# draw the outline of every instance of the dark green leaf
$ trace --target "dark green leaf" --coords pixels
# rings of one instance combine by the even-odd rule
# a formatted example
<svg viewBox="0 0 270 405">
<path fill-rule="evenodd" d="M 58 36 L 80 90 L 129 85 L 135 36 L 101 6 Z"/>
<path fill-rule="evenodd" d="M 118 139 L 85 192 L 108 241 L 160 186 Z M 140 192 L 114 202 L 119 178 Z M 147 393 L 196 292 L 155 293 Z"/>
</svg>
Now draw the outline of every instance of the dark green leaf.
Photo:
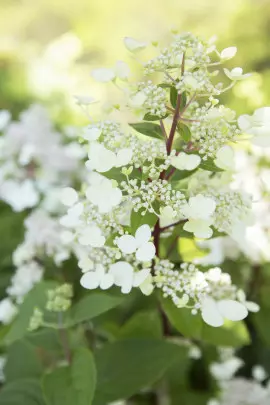
<svg viewBox="0 0 270 405">
<path fill-rule="evenodd" d="M 68 405 L 91 405 L 94 394 L 96 383 L 96 371 L 93 357 L 90 351 L 85 348 L 80 348 L 75 351 L 70 367 L 63 367 L 55 370 L 51 373 L 46 375 L 43 380 L 43 389 L 45 398 L 48 405 L 61 405 L 59 404 Z"/>
<path fill-rule="evenodd" d="M 170 102 L 174 109 L 175 108 L 176 108 L 178 93 L 178 92 L 174 86 L 171 86 L 170 93 Z"/>
<path fill-rule="evenodd" d="M 65 313 L 64 320 L 64 326 L 72 326 L 91 319 L 100 315 L 104 313 L 117 306 L 123 302 L 124 298 L 123 296 L 119 297 L 114 296 L 110 294 L 103 292 L 98 293 L 91 293 L 83 298 L 73 306 L 70 310 Z"/>
<path fill-rule="evenodd" d="M 186 358 L 186 350 L 178 345 L 158 340 L 147 340 L 140 339 L 136 340 L 127 340 L 114 343 L 108 344 L 96 352 L 96 360 L 98 380 L 96 394 L 94 400 L 94 405 L 105 404 L 120 399 L 124 399 L 151 385 L 160 378 L 171 365 L 177 360 Z"/>
<path fill-rule="evenodd" d="M 148 121 L 159 121 L 160 119 L 164 119 L 169 115 L 167 114 L 166 114 L 162 117 L 156 116 L 158 115 L 153 115 L 149 113 L 147 113 L 143 118 L 143 120 Z"/>
<path fill-rule="evenodd" d="M 208 158 L 207 160 L 202 160 L 199 167 L 200 168 L 207 171 L 216 172 L 220 172 L 224 171 L 224 170 L 216 166 L 213 159 Z"/>
<path fill-rule="evenodd" d="M 158 219 L 156 215 L 152 213 L 147 212 L 143 217 L 140 212 L 136 212 L 133 210 L 131 214 L 131 232 L 134 233 L 138 228 L 139 227 L 144 224 L 148 224 L 151 227 L 153 227 L 156 223 Z"/>
<path fill-rule="evenodd" d="M 25 378 L 25 379 L 16 380 L 6 385 L 1 389 L 0 394 L 0 404 L 5 405 L 45 405 L 39 381 L 34 379 Z M 27 359 L 24 360 L 27 361 Z"/>
<path fill-rule="evenodd" d="M 181 122 L 178 126 L 178 129 L 180 133 L 181 138 L 186 142 L 189 142 L 191 139 L 191 133 L 189 127 Z"/>
<path fill-rule="evenodd" d="M 156 124 L 148 122 L 144 122 L 142 123 L 135 123 L 129 124 L 133 129 L 140 133 L 149 137 L 165 140 L 160 126 Z"/>
<path fill-rule="evenodd" d="M 118 336 L 121 338 L 162 338 L 162 327 L 160 315 L 157 311 L 152 310 L 150 311 L 142 311 L 137 313 L 127 321 L 124 325 L 120 330 Z"/>
<path fill-rule="evenodd" d="M 181 95 L 180 111 L 182 111 L 186 105 L 187 103 L 186 91 L 185 93 L 184 91 Z"/>
<path fill-rule="evenodd" d="M 23 339 L 14 343 L 8 348 L 7 357 L 7 362 L 5 366 L 5 376 L 8 384 L 9 383 L 14 380 L 25 378 L 38 378 L 42 373 L 42 365 L 37 352 L 36 348 L 30 344 L 30 343 Z M 22 361 L 23 358 L 26 361 Z"/>
</svg>

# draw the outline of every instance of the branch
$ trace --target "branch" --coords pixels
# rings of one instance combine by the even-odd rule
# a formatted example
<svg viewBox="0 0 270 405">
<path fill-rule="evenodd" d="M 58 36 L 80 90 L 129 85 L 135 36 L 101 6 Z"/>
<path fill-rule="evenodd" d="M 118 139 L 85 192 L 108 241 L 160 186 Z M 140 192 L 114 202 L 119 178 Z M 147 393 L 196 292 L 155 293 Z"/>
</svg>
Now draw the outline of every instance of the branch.
<svg viewBox="0 0 270 405">
<path fill-rule="evenodd" d="M 178 225 L 182 223 L 184 223 L 188 220 L 184 219 L 182 219 L 176 222 L 161 228 L 159 228 L 161 233 L 162 232 L 163 232 L 170 228 Z"/>
</svg>

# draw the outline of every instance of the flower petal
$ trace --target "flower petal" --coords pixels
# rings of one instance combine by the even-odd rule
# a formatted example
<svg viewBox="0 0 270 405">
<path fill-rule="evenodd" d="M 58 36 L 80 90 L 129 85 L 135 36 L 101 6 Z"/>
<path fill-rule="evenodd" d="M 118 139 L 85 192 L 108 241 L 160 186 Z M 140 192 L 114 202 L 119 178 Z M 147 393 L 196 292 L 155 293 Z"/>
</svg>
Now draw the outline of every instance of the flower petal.
<svg viewBox="0 0 270 405">
<path fill-rule="evenodd" d="M 135 252 L 136 248 L 137 247 L 135 238 L 131 235 L 123 235 L 118 239 L 116 243 L 119 248 L 123 253 L 130 254 Z"/>
<path fill-rule="evenodd" d="M 248 311 L 246 307 L 241 303 L 237 301 L 228 299 L 224 299 L 217 302 L 217 306 L 219 311 L 223 317 L 232 321 L 239 321 L 243 319 L 248 315 Z"/>
<path fill-rule="evenodd" d="M 223 318 L 218 309 L 216 301 L 209 297 L 205 297 L 202 303 L 202 310 L 201 308 L 202 313 L 202 317 L 205 323 L 209 324 L 210 326 L 217 327 L 222 326 L 224 322 Z"/>
<path fill-rule="evenodd" d="M 156 250 L 154 245 L 152 242 L 149 242 L 145 243 L 139 247 L 136 253 L 136 259 L 142 262 L 146 262 L 150 261 L 154 258 Z"/>
<path fill-rule="evenodd" d="M 95 289 L 99 287 L 100 279 L 100 275 L 94 271 L 90 271 L 83 274 L 83 275 L 80 280 L 80 283 L 84 288 L 89 289 Z"/>
<path fill-rule="evenodd" d="M 136 230 L 135 237 L 137 245 L 138 246 L 142 245 L 144 243 L 148 242 L 151 237 L 151 230 L 149 225 L 147 224 L 143 224 L 145 225 L 142 225 Z"/>
</svg>

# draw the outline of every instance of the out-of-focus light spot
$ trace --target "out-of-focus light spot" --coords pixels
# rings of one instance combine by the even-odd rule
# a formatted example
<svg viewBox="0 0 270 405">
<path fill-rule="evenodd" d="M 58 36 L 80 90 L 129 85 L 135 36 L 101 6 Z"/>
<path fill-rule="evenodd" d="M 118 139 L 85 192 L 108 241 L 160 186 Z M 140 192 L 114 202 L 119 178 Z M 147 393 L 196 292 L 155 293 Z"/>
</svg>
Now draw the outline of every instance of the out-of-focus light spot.
<svg viewBox="0 0 270 405">
<path fill-rule="evenodd" d="M 254 74 L 247 80 L 242 81 L 237 83 L 233 89 L 233 92 L 236 97 L 238 97 L 246 99 L 249 107 L 253 109 L 262 105 L 264 101 L 264 99 L 263 92 L 261 88 L 262 84 L 262 79 L 260 75 L 258 74 Z"/>
</svg>

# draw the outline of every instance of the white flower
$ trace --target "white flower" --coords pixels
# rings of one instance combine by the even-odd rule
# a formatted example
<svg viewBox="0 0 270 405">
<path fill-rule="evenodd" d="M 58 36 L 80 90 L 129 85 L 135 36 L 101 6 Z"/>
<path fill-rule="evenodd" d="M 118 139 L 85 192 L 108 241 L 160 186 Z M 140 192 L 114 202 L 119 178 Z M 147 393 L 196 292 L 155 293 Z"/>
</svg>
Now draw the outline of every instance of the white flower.
<svg viewBox="0 0 270 405">
<path fill-rule="evenodd" d="M 6 128 L 6 127 L 8 124 L 10 120 L 11 116 L 10 112 L 6 110 L 1 110 L 0 113 L 0 131 L 1 131 Z"/>
<path fill-rule="evenodd" d="M 193 359 L 197 360 L 195 359 L 200 359 L 202 357 L 202 353 L 200 348 L 198 346 L 192 345 L 189 349 L 188 354 L 189 358 Z"/>
<path fill-rule="evenodd" d="M 99 287 L 103 290 L 105 290 L 111 287 L 114 283 L 114 278 L 112 274 L 106 273 L 104 268 L 101 264 L 96 266 L 96 270 L 94 271 L 89 271 L 85 273 L 84 273 L 80 280 L 80 283 L 84 288 L 89 289 L 95 289 Z"/>
<path fill-rule="evenodd" d="M 86 163 L 87 168 L 92 169 L 90 170 L 95 170 L 102 173 L 110 170 L 114 167 L 119 167 L 127 165 L 131 161 L 132 155 L 132 150 L 128 148 L 124 148 L 115 153 L 107 149 L 101 144 L 97 142 L 92 142 L 90 146 L 90 150 L 88 155 L 90 159 Z"/>
<path fill-rule="evenodd" d="M 135 234 L 135 237 L 131 235 L 124 235 L 117 239 L 116 243 L 119 248 L 122 252 L 126 254 L 130 254 L 136 252 L 136 259 L 143 262 L 151 261 L 155 255 L 155 247 L 153 243 L 149 241 L 151 237 L 151 230 L 148 224 L 144 224 L 138 228 Z"/>
<path fill-rule="evenodd" d="M 116 187 L 113 187 L 113 182 L 105 177 L 100 176 L 100 178 L 95 178 L 92 183 L 87 189 L 85 194 L 88 200 L 98 207 L 98 211 L 101 213 L 107 213 L 111 211 L 115 207 L 119 205 L 122 199 L 122 193 L 120 189 Z"/>
<path fill-rule="evenodd" d="M 147 100 L 147 96 L 146 95 L 143 91 L 139 91 L 134 95 L 130 97 L 128 103 L 130 107 L 137 108 L 142 107 L 146 100 Z"/>
<path fill-rule="evenodd" d="M 76 191 L 72 188 L 71 187 L 67 187 L 61 190 L 61 201 L 64 205 L 69 207 L 74 205 L 78 200 L 78 195 Z"/>
<path fill-rule="evenodd" d="M 79 202 L 79 203 L 76 204 L 68 209 L 67 214 L 60 218 L 60 224 L 66 227 L 70 228 L 74 228 L 80 225 L 81 223 L 81 215 L 83 212 L 83 204 Z"/>
<path fill-rule="evenodd" d="M 210 227 L 213 221 L 211 217 L 215 211 L 216 205 L 215 201 L 208 197 L 199 194 L 196 196 L 190 198 L 188 203 L 182 209 L 183 215 L 187 217 L 188 221 L 184 225 L 183 229 L 188 232 L 192 232 L 196 237 L 201 238 L 207 238 L 211 237 L 213 232 Z"/>
<path fill-rule="evenodd" d="M 202 312 L 202 317 L 205 322 L 210 325 L 214 327 L 218 327 L 223 325 L 225 319 L 233 321 L 239 321 L 245 318 L 248 314 L 246 307 L 241 303 L 237 301 L 229 299 L 225 299 L 217 301 L 209 297 L 203 299 L 201 308 Z"/>
<path fill-rule="evenodd" d="M 236 67 L 231 70 L 231 71 L 226 68 L 224 68 L 224 71 L 227 77 L 233 81 L 242 80 L 246 78 L 251 76 L 253 74 L 249 73 L 243 74 L 243 69 L 239 67 Z"/>
<path fill-rule="evenodd" d="M 22 211 L 27 208 L 31 208 L 37 204 L 39 200 L 39 195 L 34 185 L 33 181 L 27 179 L 20 183 L 13 180 L 9 180 L 3 183 L 0 188 L 0 194 L 2 199 L 6 202 L 12 207 L 14 211 L 18 212 Z"/>
<path fill-rule="evenodd" d="M 121 292 L 125 294 L 129 293 L 133 287 L 138 287 L 143 284 L 148 277 L 150 273 L 150 269 L 143 269 L 135 273 L 132 266 L 128 262 L 120 261 L 115 263 L 110 266 L 109 273 L 113 276 L 115 285 L 121 287 Z"/>
<path fill-rule="evenodd" d="M 110 69 L 108 68 L 100 68 L 96 69 L 91 72 L 93 78 L 98 82 L 102 82 L 104 83 L 112 81 L 117 78 L 118 78 L 122 80 L 126 80 L 128 77 L 130 73 L 129 67 L 128 66 L 125 62 L 121 61 L 117 61 L 116 66 Z"/>
<path fill-rule="evenodd" d="M 98 140 L 102 132 L 100 128 L 89 126 L 88 126 L 83 129 L 82 137 L 86 140 L 90 141 L 94 141 Z"/>
<path fill-rule="evenodd" d="M 261 382 L 265 380 L 268 376 L 264 368 L 260 365 L 256 365 L 252 367 L 252 376 L 256 381 Z"/>
<path fill-rule="evenodd" d="M 100 247 L 104 246 L 105 242 L 105 238 L 102 234 L 102 233 L 101 229 L 97 226 L 95 225 L 91 225 L 93 226 L 87 226 L 80 231 L 78 240 L 81 245 L 85 246 Z"/>
<path fill-rule="evenodd" d="M 112 69 L 104 68 L 96 68 L 98 69 L 94 69 L 91 73 L 95 81 L 100 82 L 109 82 L 115 79 L 115 73 Z"/>
<path fill-rule="evenodd" d="M 127 49 L 131 52 L 137 52 L 143 50 L 147 45 L 147 43 L 138 41 L 135 39 L 131 37 L 125 37 L 124 40 L 124 44 Z"/>
<path fill-rule="evenodd" d="M 171 165 L 178 169 L 179 170 L 186 170 L 191 171 L 198 167 L 201 161 L 201 160 L 200 156 L 193 154 L 187 154 L 183 152 L 181 152 L 176 156 L 171 157 Z"/>
<path fill-rule="evenodd" d="M 214 161 L 215 165 L 220 168 L 226 170 L 233 170 L 234 168 L 234 152 L 232 148 L 230 147 L 231 146 L 225 145 L 218 150 L 216 154 L 216 158 Z"/>
<path fill-rule="evenodd" d="M 254 136 L 252 143 L 259 146 L 266 147 L 270 147 L 270 107 L 263 107 L 256 110 L 253 115 L 241 115 L 238 119 L 238 123 L 239 127 L 242 131 L 246 133 Z"/>
<path fill-rule="evenodd" d="M 24 296 L 31 290 L 33 286 L 41 280 L 43 273 L 44 269 L 38 264 L 34 261 L 32 261 L 23 265 L 17 269 L 11 280 L 11 284 L 7 290 L 8 294 L 15 298 L 18 303 L 22 302 Z"/>
<path fill-rule="evenodd" d="M 239 301 L 240 302 L 246 307 L 248 311 L 256 313 L 257 312 L 260 310 L 260 306 L 256 303 L 251 301 L 246 301 L 246 295 L 244 291 L 240 289 L 237 293 L 237 297 Z"/>
<path fill-rule="evenodd" d="M 238 370 L 244 363 L 243 360 L 237 357 L 232 357 L 223 362 L 219 363 L 215 362 L 210 365 L 210 371 L 212 375 L 215 379 L 223 381 L 226 380 L 230 380 Z"/>
<path fill-rule="evenodd" d="M 221 52 L 220 56 L 222 60 L 227 60 L 233 58 L 237 52 L 237 48 L 235 47 L 230 47 L 223 49 Z"/>
<path fill-rule="evenodd" d="M 2 322 L 4 324 L 9 324 L 13 319 L 17 313 L 17 307 L 15 306 L 10 298 L 6 298 L 0 301 L 0 322 Z"/>
<path fill-rule="evenodd" d="M 121 61 L 117 61 L 114 69 L 116 77 L 117 77 L 122 80 L 127 80 L 130 74 L 130 70 L 128 65 L 125 62 Z"/>
</svg>

